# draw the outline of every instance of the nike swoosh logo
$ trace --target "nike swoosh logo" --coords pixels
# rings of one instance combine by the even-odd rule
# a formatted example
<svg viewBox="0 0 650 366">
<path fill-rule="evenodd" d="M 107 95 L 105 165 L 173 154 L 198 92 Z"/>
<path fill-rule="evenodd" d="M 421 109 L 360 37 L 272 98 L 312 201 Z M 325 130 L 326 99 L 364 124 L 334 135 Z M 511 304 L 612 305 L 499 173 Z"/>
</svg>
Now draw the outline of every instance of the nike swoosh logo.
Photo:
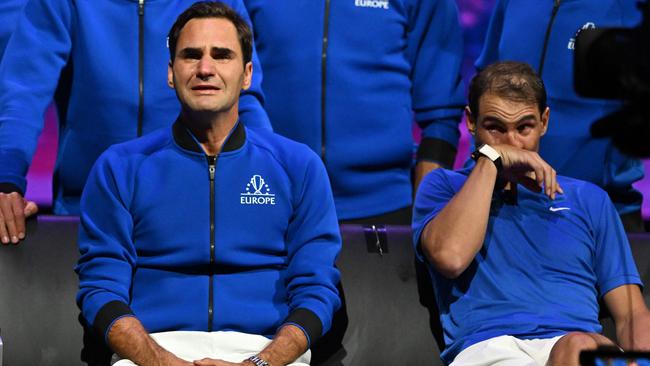
<svg viewBox="0 0 650 366">
<path fill-rule="evenodd" d="M 553 212 L 555 212 L 565 210 L 570 210 L 570 208 L 568 207 L 550 207 L 549 210 Z"/>
</svg>

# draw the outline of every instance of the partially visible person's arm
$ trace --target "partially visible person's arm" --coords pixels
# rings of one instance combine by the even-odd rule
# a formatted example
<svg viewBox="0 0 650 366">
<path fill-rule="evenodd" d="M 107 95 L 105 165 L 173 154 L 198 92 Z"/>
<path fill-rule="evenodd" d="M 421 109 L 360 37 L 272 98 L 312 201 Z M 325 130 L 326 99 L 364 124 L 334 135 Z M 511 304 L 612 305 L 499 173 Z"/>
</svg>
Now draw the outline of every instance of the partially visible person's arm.
<svg viewBox="0 0 650 366">
<path fill-rule="evenodd" d="M 580 196 L 585 198 L 584 205 L 588 210 L 595 242 L 594 263 L 594 269 L 597 280 L 597 286 L 603 297 L 604 302 L 611 314 L 616 326 L 617 339 L 620 346 L 627 350 L 634 349 L 640 349 L 650 351 L 650 313 L 645 303 L 640 290 L 641 281 L 626 233 L 624 229 L 617 210 L 605 191 L 595 186 L 586 186 L 584 191 L 580 192 Z"/>
<path fill-rule="evenodd" d="M 10 243 L 14 244 L 18 244 L 20 240 L 24 239 L 26 235 L 25 226 L 25 220 L 37 212 L 38 208 L 35 202 L 25 200 L 21 194 L 15 191 L 10 193 L 0 193 L 0 242 L 5 245 Z"/>
<path fill-rule="evenodd" d="M 440 212 L 436 217 L 427 224 L 422 233 L 420 241 L 420 246 L 423 253 L 437 271 L 447 278 L 456 278 L 465 270 L 482 246 L 488 222 L 491 200 L 497 176 L 497 169 L 493 162 L 485 158 L 479 158 L 474 168 L 462 188 Z"/>
<path fill-rule="evenodd" d="M 80 256 L 75 270 L 79 276 L 79 291 L 77 295 L 77 302 L 86 323 L 120 356 L 132 360 L 141 366 L 156 365 L 182 365 L 161 348 L 151 339 L 130 308 L 132 278 L 137 264 L 138 256 L 133 239 L 134 219 L 129 209 L 133 198 L 132 179 L 138 166 L 136 159 L 129 159 L 128 153 L 118 149 L 110 148 L 100 156 L 90 174 L 82 195 L 79 235 L 78 241 Z"/>
<path fill-rule="evenodd" d="M 421 250 L 437 271 L 447 278 L 456 278 L 467 268 L 483 244 L 487 226 L 491 201 L 498 173 L 495 164 L 485 157 L 480 157 L 465 183 L 459 191 L 439 213 L 425 226 L 420 239 Z M 511 189 L 515 189 L 514 184 L 522 184 L 530 189 L 539 191 L 544 187 L 546 196 L 554 198 L 556 192 L 562 192 L 557 182 L 555 172 L 537 153 L 503 145 L 492 146 L 500 154 L 503 170 L 499 175 L 513 184 Z"/>
<path fill-rule="evenodd" d="M 411 87 L 412 105 L 415 119 L 422 131 L 422 138 L 418 147 L 413 190 L 416 191 L 422 178 L 433 169 L 440 167 L 452 169 L 459 137 L 458 124 L 461 118 L 464 104 L 464 97 L 461 73 L 463 50 L 463 42 L 456 4 L 451 0 L 415 0 L 407 2 L 408 24 L 406 56 L 411 65 Z"/>
<path fill-rule="evenodd" d="M 0 62 L 0 129 L 0 193 L 0 240 L 3 244 L 16 243 L 25 236 L 24 222 L 26 218 L 37 212 L 36 204 L 24 200 L 23 196 L 26 189 L 26 174 L 35 151 L 44 122 L 44 114 L 51 101 L 58 83 L 59 76 L 66 63 L 71 47 L 70 29 L 73 20 L 70 1 L 34 0 L 26 3 L 23 11 L 16 14 L 18 19 Z"/>
<path fill-rule="evenodd" d="M 263 350 L 259 353 L 259 357 L 267 362 L 271 365 L 286 365 L 293 362 L 301 355 L 307 351 L 308 345 L 307 339 L 304 332 L 299 328 L 293 325 L 285 325 L 278 330 L 271 343 Z"/>
<path fill-rule="evenodd" d="M 132 316 L 125 316 L 115 321 L 112 326 L 108 334 L 108 343 L 112 350 L 122 358 L 130 360 L 139 366 L 192 366 L 191 362 L 184 361 L 174 355 L 157 344 L 149 335 L 138 320 Z"/>
<path fill-rule="evenodd" d="M 604 299 L 607 306 L 615 322 L 617 338 L 619 345 L 626 350 L 637 350 L 650 351 L 650 312 L 645 303 L 638 285 L 623 285 L 612 290 L 605 294 Z"/>
</svg>

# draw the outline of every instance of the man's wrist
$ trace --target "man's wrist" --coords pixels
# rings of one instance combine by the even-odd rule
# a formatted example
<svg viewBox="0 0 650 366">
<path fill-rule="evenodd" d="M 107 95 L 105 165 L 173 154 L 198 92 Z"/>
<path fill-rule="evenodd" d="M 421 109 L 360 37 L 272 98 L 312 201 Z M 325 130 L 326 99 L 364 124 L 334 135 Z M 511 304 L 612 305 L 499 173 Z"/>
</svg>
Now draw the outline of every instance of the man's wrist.
<svg viewBox="0 0 650 366">
<path fill-rule="evenodd" d="M 270 366 L 270 364 L 259 356 L 260 355 L 254 355 L 245 360 L 245 362 L 251 365 L 258 366 Z"/>
<path fill-rule="evenodd" d="M 503 165 L 501 156 L 498 151 L 494 149 L 494 148 L 487 144 L 483 144 L 478 147 L 471 155 L 472 159 L 477 162 L 479 158 L 483 157 L 492 162 L 497 169 L 497 173 L 501 173 L 503 169 Z"/>
</svg>

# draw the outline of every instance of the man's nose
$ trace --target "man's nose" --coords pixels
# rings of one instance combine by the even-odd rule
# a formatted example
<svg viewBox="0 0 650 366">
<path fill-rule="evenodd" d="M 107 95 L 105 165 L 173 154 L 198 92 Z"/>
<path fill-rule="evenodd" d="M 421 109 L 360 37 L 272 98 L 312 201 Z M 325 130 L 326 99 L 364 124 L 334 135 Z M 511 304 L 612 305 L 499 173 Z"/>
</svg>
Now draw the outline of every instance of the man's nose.
<svg viewBox="0 0 650 366">
<path fill-rule="evenodd" d="M 197 76 L 201 78 L 209 77 L 210 76 L 214 75 L 214 65 L 211 58 L 209 57 L 202 57 L 199 61 L 197 67 Z"/>
<path fill-rule="evenodd" d="M 507 134 L 507 144 L 514 147 L 522 149 L 524 145 L 522 141 L 519 137 L 517 131 L 509 131 Z"/>
</svg>

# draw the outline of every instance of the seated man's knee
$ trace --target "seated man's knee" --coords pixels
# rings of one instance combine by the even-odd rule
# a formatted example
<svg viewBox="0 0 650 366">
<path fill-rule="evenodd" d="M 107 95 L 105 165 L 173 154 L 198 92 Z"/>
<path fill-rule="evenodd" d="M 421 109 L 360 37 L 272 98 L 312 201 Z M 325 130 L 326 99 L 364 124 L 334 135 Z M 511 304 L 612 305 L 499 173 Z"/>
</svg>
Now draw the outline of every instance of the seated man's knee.
<svg viewBox="0 0 650 366">
<path fill-rule="evenodd" d="M 559 339 L 552 349 L 550 355 L 548 365 L 579 365 L 579 355 L 581 351 L 589 350 L 593 350 L 602 345 L 614 346 L 615 344 L 607 338 L 597 333 L 571 332 Z"/>
</svg>

